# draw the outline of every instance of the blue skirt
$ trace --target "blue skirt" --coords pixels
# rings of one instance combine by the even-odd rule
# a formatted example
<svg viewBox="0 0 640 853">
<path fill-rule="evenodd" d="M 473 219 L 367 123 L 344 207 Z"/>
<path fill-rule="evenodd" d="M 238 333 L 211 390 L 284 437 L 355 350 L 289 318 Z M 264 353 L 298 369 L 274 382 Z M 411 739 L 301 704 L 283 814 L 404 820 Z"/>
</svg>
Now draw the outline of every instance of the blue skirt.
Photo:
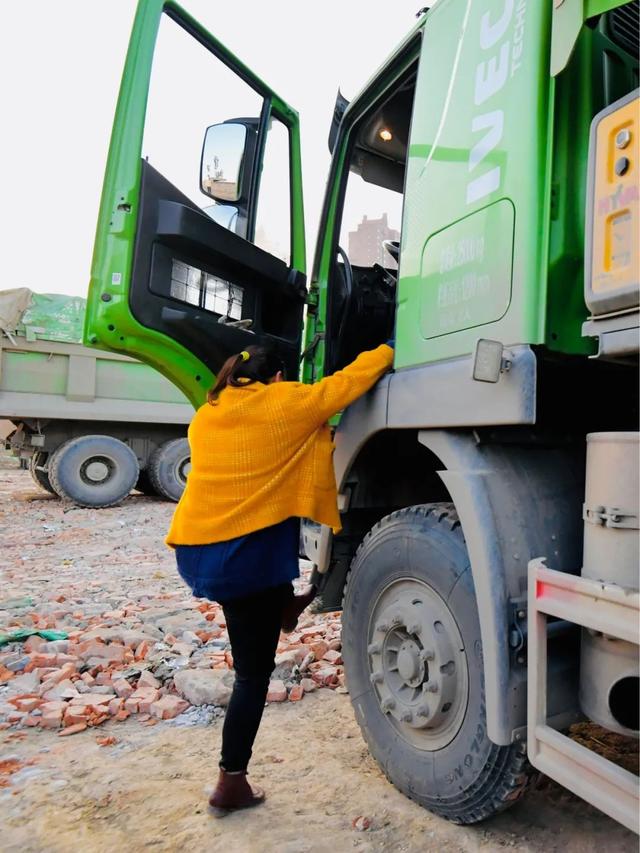
<svg viewBox="0 0 640 853">
<path fill-rule="evenodd" d="M 175 547 L 178 571 L 195 596 L 223 603 L 232 599 L 245 597 L 269 588 L 290 582 L 299 576 L 298 554 L 299 550 L 299 518 L 292 517 L 275 525 L 226 541 L 203 545 L 179 545 Z"/>
</svg>

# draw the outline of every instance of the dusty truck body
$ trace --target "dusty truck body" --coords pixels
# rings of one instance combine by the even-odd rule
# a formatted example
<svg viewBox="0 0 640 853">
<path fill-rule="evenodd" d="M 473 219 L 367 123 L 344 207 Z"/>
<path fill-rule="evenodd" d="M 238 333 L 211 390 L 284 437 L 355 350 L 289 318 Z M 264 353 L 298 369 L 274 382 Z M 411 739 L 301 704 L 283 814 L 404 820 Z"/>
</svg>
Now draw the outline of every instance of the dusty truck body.
<svg viewBox="0 0 640 853">
<path fill-rule="evenodd" d="M 638 3 L 601 0 L 438 0 L 350 104 L 339 96 L 329 137 L 333 156 L 313 268 L 306 280 L 298 114 L 176 3 L 153 0 L 139 5 L 117 108 L 97 230 L 85 335 L 86 343 L 138 356 L 166 374 L 197 404 L 226 356 L 260 340 L 277 346 L 292 376 L 312 383 L 346 365 L 358 352 L 395 336 L 394 370 L 335 422 L 335 465 L 343 527 L 339 535 L 308 527 L 307 546 L 325 608 L 343 608 L 343 654 L 353 708 L 373 755 L 394 785 L 431 810 L 460 824 L 483 820 L 520 798 L 537 767 L 637 831 L 638 780 L 562 734 L 584 716 L 616 732 L 638 736 L 638 709 Z"/>
<path fill-rule="evenodd" d="M 76 314 L 84 312 L 84 300 L 54 296 L 40 296 L 21 289 L 2 292 L 2 305 L 25 306 L 9 322 L 7 310 L 0 336 L 0 418 L 10 421 L 16 427 L 6 441 L 16 455 L 27 461 L 34 481 L 44 489 L 84 506 L 104 507 L 118 502 L 134 488 L 177 501 L 188 471 L 189 454 L 186 431 L 194 409 L 172 383 L 146 365 L 122 355 L 90 349 L 76 341 Z"/>
</svg>

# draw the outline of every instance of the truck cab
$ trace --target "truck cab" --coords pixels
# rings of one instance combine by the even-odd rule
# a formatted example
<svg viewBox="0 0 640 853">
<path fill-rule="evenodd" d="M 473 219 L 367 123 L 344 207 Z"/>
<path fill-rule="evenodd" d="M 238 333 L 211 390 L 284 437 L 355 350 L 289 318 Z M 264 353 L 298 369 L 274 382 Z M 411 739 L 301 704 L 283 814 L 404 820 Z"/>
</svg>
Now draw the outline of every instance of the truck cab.
<svg viewBox="0 0 640 853">
<path fill-rule="evenodd" d="M 557 733 L 584 714 L 626 735 L 637 733 L 637 693 L 632 715 L 625 708 L 638 680 L 636 651 L 612 665 L 612 646 L 585 651 L 580 629 L 595 630 L 589 616 L 551 615 L 544 646 L 529 644 L 528 610 L 537 604 L 527 586 L 538 559 L 566 580 L 588 565 L 586 528 L 597 518 L 620 534 L 612 515 L 584 509 L 588 435 L 620 434 L 629 477 L 637 457 L 638 280 L 638 1 L 544 2 L 513 0 L 439 0 L 420 17 L 412 31 L 349 104 L 340 95 L 328 136 L 332 159 L 313 265 L 306 267 L 298 113 L 175 2 L 148 0 L 139 4 L 118 100 L 99 216 L 85 329 L 86 344 L 129 354 L 152 364 L 200 406 L 223 360 L 254 342 L 276 346 L 292 379 L 314 382 L 348 364 L 358 352 L 395 338 L 394 370 L 335 423 L 335 468 L 343 526 L 340 534 L 309 528 L 306 542 L 324 608 L 343 609 L 343 653 L 354 710 L 372 752 L 394 784 L 431 810 L 460 824 L 484 820 L 520 798 L 532 778 L 526 743 L 532 673 L 544 673 L 546 692 L 536 729 Z M 635 783 L 609 775 L 607 798 L 596 784 L 577 792 L 628 825 L 637 824 Z M 529 741 L 529 759 L 539 768 L 554 773 L 540 740 Z M 630 549 L 623 572 L 610 580 L 637 595 Z M 566 749 L 560 760 L 577 776 L 581 759 Z"/>
</svg>

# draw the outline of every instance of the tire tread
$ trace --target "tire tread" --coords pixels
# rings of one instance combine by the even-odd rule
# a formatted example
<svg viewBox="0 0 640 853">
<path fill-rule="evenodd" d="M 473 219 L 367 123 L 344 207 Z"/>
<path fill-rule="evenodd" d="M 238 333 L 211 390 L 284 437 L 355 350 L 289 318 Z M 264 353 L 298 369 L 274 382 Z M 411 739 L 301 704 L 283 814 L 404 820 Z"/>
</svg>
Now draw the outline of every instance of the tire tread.
<svg viewBox="0 0 640 853">
<path fill-rule="evenodd" d="M 151 455 L 147 464 L 148 478 L 157 495 L 175 503 L 175 499 L 168 490 L 162 478 L 160 468 L 164 457 L 173 447 L 184 443 L 185 439 L 181 436 L 180 438 L 172 439 L 161 444 Z"/>
</svg>

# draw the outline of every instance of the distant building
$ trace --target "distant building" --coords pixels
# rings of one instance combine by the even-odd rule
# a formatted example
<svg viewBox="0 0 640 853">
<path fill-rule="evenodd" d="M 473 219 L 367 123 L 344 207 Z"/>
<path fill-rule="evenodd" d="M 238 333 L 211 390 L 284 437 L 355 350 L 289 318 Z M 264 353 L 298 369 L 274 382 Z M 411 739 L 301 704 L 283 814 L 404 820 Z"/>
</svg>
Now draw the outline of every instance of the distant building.
<svg viewBox="0 0 640 853">
<path fill-rule="evenodd" d="M 395 268 L 396 264 L 383 247 L 383 240 L 400 240 L 400 234 L 398 230 L 389 227 L 387 215 L 385 212 L 380 219 L 369 219 L 366 214 L 361 223 L 359 223 L 356 230 L 348 233 L 349 243 L 348 255 L 351 263 L 356 266 L 372 266 L 376 263 L 388 268 Z"/>
</svg>

